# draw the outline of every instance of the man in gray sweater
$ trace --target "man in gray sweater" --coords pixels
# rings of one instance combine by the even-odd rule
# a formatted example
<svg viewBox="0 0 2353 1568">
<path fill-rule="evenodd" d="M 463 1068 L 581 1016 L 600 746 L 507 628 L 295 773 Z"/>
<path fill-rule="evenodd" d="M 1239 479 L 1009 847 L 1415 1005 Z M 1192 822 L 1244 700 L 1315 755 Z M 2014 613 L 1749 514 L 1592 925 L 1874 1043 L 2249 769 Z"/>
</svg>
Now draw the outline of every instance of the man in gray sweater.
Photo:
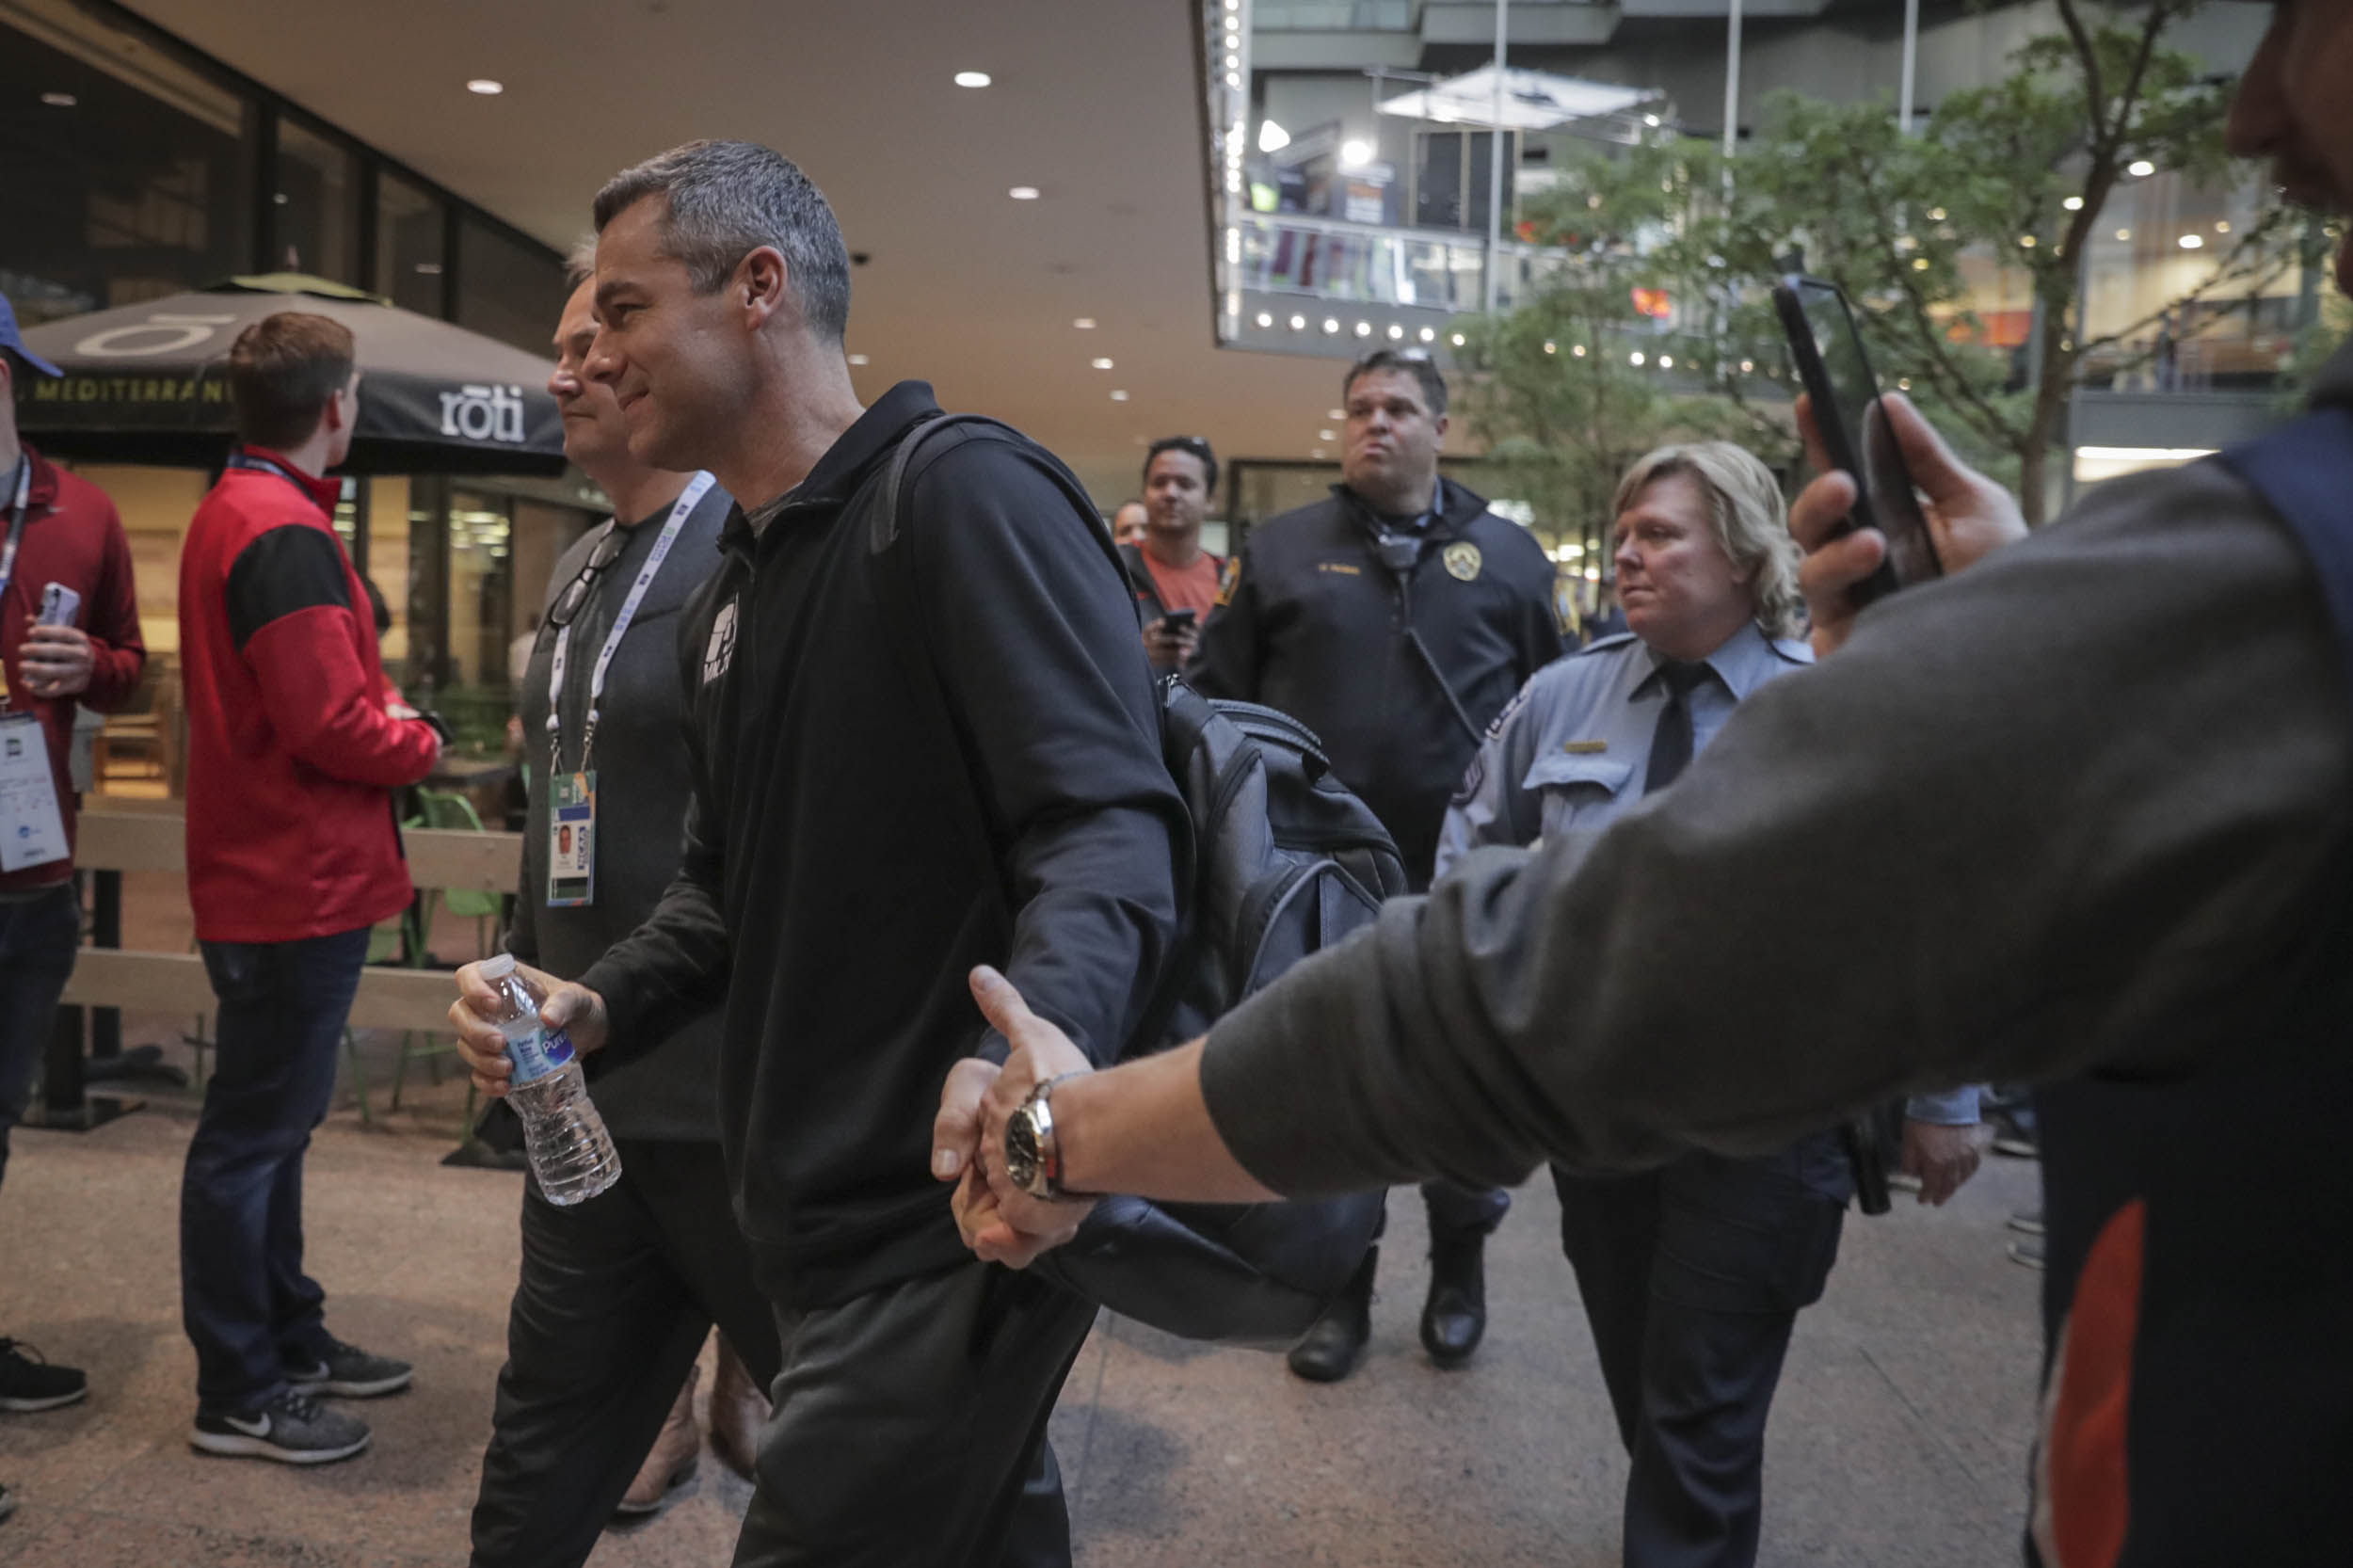
<svg viewBox="0 0 2353 1568">
<path fill-rule="evenodd" d="M 1001 1070 L 961 1065 L 935 1127 L 936 1174 L 980 1158 L 992 1192 L 960 1216 L 980 1255 L 1019 1264 L 1064 1232 L 1084 1203 L 1039 1204 L 1052 1191 L 1238 1201 L 1428 1178 L 1511 1182 L 1547 1159 L 1588 1170 L 1654 1167 L 1688 1148 L 1759 1152 L 1892 1094 L 1987 1079 L 2040 1082 L 2050 1238 L 2046 1379 L 2029 1555 L 2046 1565 L 2333 1564 L 2344 1557 L 2337 1487 L 2353 1467 L 2353 1192 L 2338 1152 L 2353 1073 L 2353 348 L 2317 377 L 2312 415 L 2220 460 L 2105 486 L 2061 524 L 1971 565 L 2021 525 L 1998 489 L 1965 468 L 1898 402 L 1893 419 L 1953 575 L 1852 616 L 1843 600 L 1885 550 L 1876 534 L 1833 536 L 1854 496 L 1845 475 L 1818 478 L 1793 509 L 1823 664 L 1755 694 L 1679 781 L 1595 839 L 1473 854 L 1425 900 L 1392 902 L 1372 932 L 1299 966 L 1191 1048 L 1051 1087 L 1079 1063 L 991 972 L 975 976 L 984 1009 L 1017 1046 Z M 2267 158 L 2293 197 L 2353 212 L 2353 7 L 2282 3 L 2233 107 L 2233 151 Z M 2353 241 L 2335 270 L 2353 294 Z"/>
<path fill-rule="evenodd" d="M 472 1534 L 477 1568 L 560 1568 L 584 1561 L 619 1504 L 646 1512 L 692 1470 L 700 1446 L 690 1405 L 696 1357 L 714 1321 L 742 1362 L 724 1353 L 712 1405 L 714 1439 L 756 1432 L 780 1359 L 775 1323 L 736 1224 L 720 1146 L 716 1097 L 719 1015 L 712 1011 L 677 1018 L 584 1058 L 592 1098 L 614 1138 L 623 1173 L 614 1188 L 575 1207 L 556 1208 L 529 1185 L 521 1207 L 522 1261 Z M 652 469 L 632 458 L 614 392 L 579 373 L 596 331 L 592 281 L 581 280 L 564 311 L 550 389 L 562 409 L 567 453 L 613 500 L 615 519 L 582 537 L 554 568 L 520 699 L 531 794 L 511 950 L 520 961 L 560 976 L 576 976 L 648 916 L 677 870 L 690 770 L 680 733 L 683 671 L 679 614 L 718 564 L 716 541 L 732 499 L 707 477 Z M 749 1464 L 742 1436 L 722 1455 Z"/>
</svg>

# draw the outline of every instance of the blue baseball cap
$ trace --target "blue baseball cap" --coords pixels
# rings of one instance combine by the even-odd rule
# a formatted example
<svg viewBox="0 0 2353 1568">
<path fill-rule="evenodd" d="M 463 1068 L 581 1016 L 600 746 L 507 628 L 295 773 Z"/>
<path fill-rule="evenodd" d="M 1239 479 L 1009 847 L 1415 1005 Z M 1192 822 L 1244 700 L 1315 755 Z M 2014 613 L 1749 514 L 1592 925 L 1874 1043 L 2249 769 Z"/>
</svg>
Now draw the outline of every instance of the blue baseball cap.
<svg viewBox="0 0 2353 1568">
<path fill-rule="evenodd" d="M 62 377 L 63 374 L 56 366 L 31 352 L 24 344 L 12 306 L 4 295 L 0 295 L 0 347 L 11 351 L 37 372 L 53 378 Z"/>
</svg>

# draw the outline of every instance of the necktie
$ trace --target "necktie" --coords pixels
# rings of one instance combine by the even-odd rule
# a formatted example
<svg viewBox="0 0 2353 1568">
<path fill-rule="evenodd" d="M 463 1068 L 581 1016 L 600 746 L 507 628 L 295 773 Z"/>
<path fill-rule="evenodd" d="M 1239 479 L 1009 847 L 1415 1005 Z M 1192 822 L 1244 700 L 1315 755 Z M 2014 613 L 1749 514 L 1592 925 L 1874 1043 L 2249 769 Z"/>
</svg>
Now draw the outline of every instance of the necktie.
<svg viewBox="0 0 2353 1568">
<path fill-rule="evenodd" d="M 1710 668 L 1704 663 L 1667 662 L 1661 664 L 1659 672 L 1668 691 L 1668 699 L 1659 715 L 1648 761 L 1643 793 L 1647 794 L 1670 785 L 1691 760 L 1694 748 L 1694 730 L 1689 700 L 1691 693 L 1707 676 Z"/>
</svg>

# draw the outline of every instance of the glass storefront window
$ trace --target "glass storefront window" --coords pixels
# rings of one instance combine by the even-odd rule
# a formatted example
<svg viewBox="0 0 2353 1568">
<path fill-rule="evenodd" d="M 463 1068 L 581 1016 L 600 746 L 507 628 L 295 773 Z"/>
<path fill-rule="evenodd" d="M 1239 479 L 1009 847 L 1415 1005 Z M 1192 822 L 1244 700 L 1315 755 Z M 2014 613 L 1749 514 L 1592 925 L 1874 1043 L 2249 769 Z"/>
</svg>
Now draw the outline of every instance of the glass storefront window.
<svg viewBox="0 0 2353 1568">
<path fill-rule="evenodd" d="M 2292 353 L 2301 326 L 2302 275 L 2293 266 L 2275 279 L 2228 287 L 2185 306 L 2175 302 L 2214 278 L 2255 220 L 2261 191 L 2255 186 L 2202 187 L 2171 171 L 2123 183 L 2112 193 L 2100 216 L 2088 255 L 2085 328 L 2091 340 L 2118 334 L 2121 343 L 2094 362 L 2111 365 L 2105 382 L 2113 391 L 2209 391 L 2268 386 Z"/>
<path fill-rule="evenodd" d="M 431 316 L 441 316 L 445 222 L 442 203 L 429 192 L 388 171 L 378 178 L 375 289 L 399 307 Z"/>
<path fill-rule="evenodd" d="M 453 486 L 447 512 L 449 618 L 448 638 L 448 681 L 437 696 L 438 706 L 456 730 L 458 745 L 490 751 L 503 744 L 509 704 L 507 653 L 512 618 L 513 577 L 511 568 L 512 504 L 510 498 Z"/>
<path fill-rule="evenodd" d="M 358 281 L 359 173 L 356 155 L 347 148 L 287 114 L 279 120 L 273 189 L 271 269 L 306 273 L 347 284 Z"/>
<path fill-rule="evenodd" d="M 131 30 L 119 30 L 65 0 L 0 0 L 0 167 L 8 170 L 0 283 L 25 325 L 154 298 L 246 270 L 252 234 L 246 148 L 251 133 L 251 110 L 236 92 L 187 66 Z"/>
<path fill-rule="evenodd" d="M 497 230 L 468 217 L 459 224 L 457 324 L 544 357 L 566 297 L 563 265 L 542 249 L 525 247 Z"/>
</svg>

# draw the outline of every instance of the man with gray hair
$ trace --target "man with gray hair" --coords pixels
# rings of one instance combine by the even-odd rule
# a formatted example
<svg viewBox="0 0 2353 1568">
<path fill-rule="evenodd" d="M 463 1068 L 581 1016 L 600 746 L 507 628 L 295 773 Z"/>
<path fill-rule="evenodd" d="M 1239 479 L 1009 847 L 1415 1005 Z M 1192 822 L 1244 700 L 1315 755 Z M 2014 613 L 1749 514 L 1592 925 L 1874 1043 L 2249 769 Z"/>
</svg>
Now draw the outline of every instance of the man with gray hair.
<svg viewBox="0 0 2353 1568">
<path fill-rule="evenodd" d="M 1757 1555 L 1765 1425 L 1798 1311 L 1821 1297 L 1856 1180 L 1837 1129 L 1811 1132 L 1774 1153 L 1737 1159 L 1700 1148 L 1638 1176 L 1595 1176 L 1555 1165 L 1563 1249 L 1573 1267 L 1629 1464 L 1622 1553 L 1628 1568 L 1748 1568 Z M 1638 460 L 1622 478 L 1615 501 L 1614 566 L 1629 628 L 1539 672 L 1492 727 L 1446 817 L 1435 861 L 1440 876 L 1471 849 L 1593 833 L 1674 779 L 1753 690 L 1813 661 L 1803 632 L 1798 561 L 1777 481 L 1758 458 L 1725 441 L 1665 446 Z M 1920 1178 L 1921 1202 L 1943 1204 L 1979 1162 L 1977 1090 L 1916 1096 L 1907 1106 L 1904 1167 Z"/>
<path fill-rule="evenodd" d="M 720 533 L 721 567 L 682 628 L 692 790 L 680 872 L 646 922 L 569 983 L 546 975 L 543 1018 L 587 1054 L 721 1003 L 720 1124 L 738 1219 L 787 1347 L 736 1560 L 741 1568 L 1066 1565 L 1069 1533 L 1045 1424 L 1096 1309 L 1053 1284 L 973 1260 L 929 1164 L 928 1118 L 951 1067 L 976 1053 L 1002 1056 L 959 978 L 975 962 L 1005 965 L 1096 1060 L 1109 1064 L 1134 1032 L 1176 936 L 1176 851 L 1190 824 L 1161 754 L 1158 708 L 1128 588 L 1103 546 L 1094 507 L 1050 455 L 1003 427 L 941 419 L 928 386 L 905 381 L 861 408 L 842 352 L 850 296 L 847 253 L 825 199 L 789 160 L 748 142 L 692 142 L 616 176 L 596 198 L 598 334 L 585 369 L 616 397 L 634 459 L 670 471 L 709 470 L 740 503 Z M 503 1093 L 508 1075 L 489 987 L 470 968 L 453 1016 L 478 1082 Z"/>
</svg>

